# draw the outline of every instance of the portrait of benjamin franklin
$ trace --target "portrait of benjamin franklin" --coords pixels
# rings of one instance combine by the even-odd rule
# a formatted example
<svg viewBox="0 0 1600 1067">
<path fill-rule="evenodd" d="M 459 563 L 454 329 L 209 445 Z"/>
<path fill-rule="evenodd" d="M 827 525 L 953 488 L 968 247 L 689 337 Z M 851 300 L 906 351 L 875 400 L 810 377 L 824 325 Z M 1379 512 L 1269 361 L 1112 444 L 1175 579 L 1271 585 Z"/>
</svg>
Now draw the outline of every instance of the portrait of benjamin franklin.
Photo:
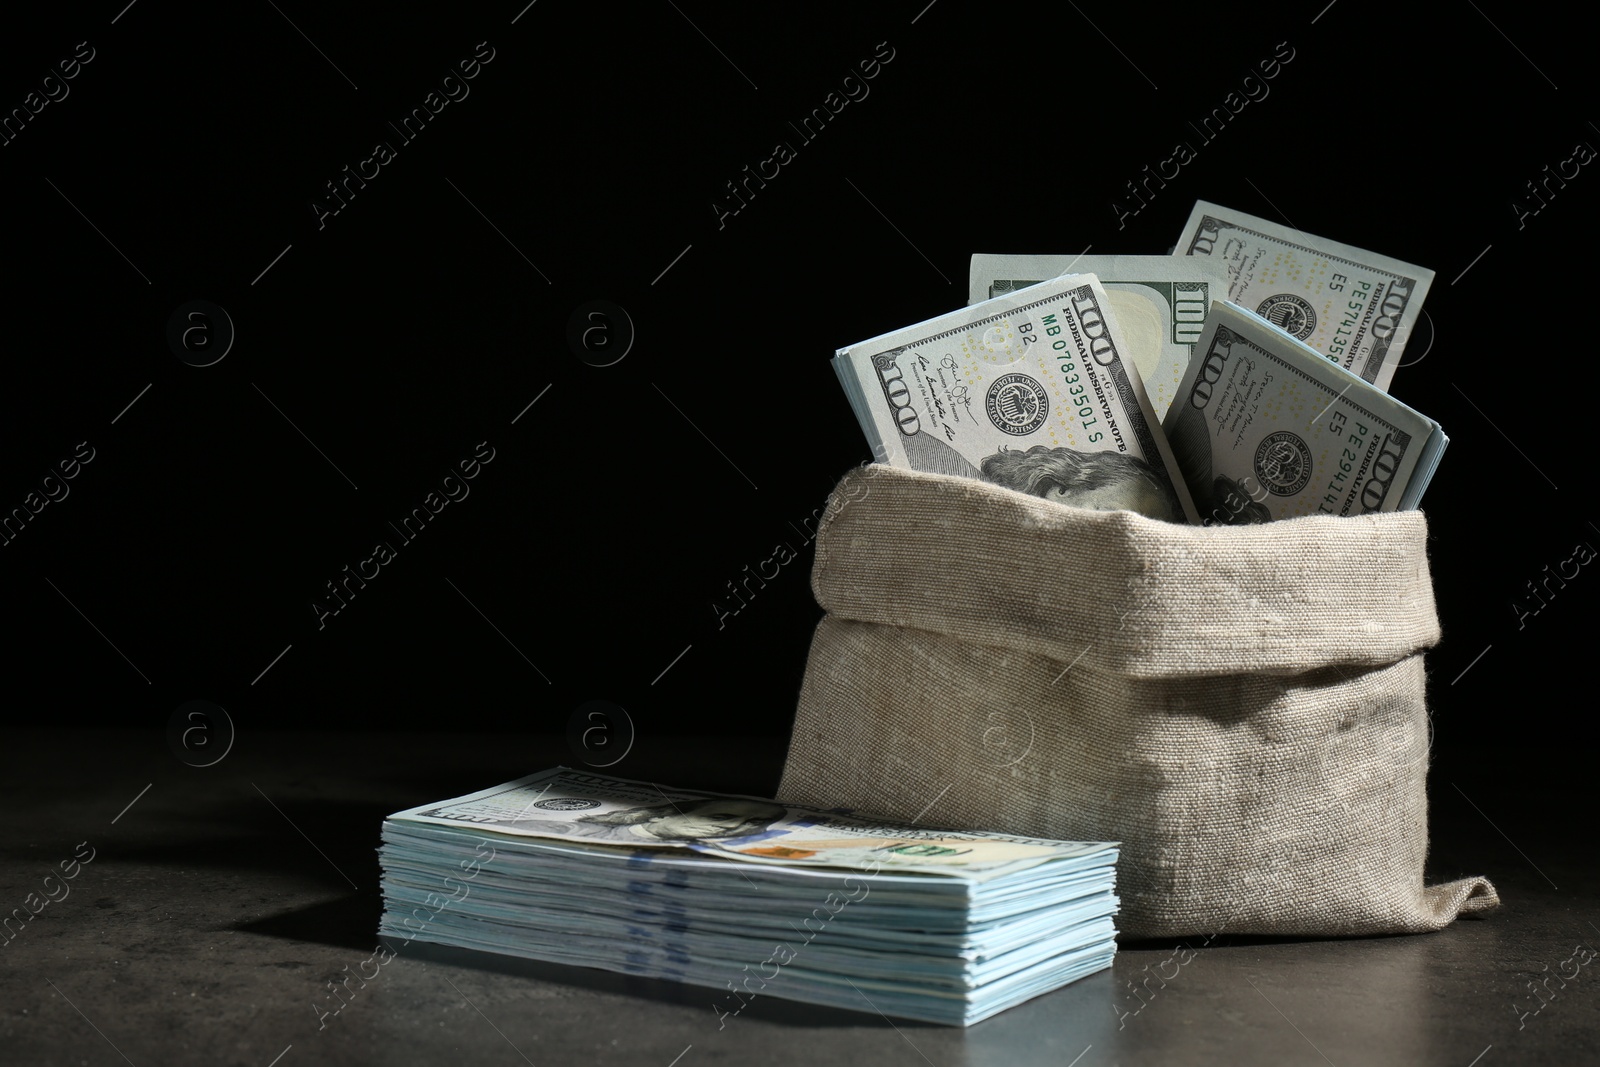
<svg viewBox="0 0 1600 1067">
<path fill-rule="evenodd" d="M 619 828 L 624 840 L 628 836 L 665 841 L 699 841 L 713 839 L 746 837 L 767 830 L 772 823 L 786 814 L 786 807 L 774 803 L 734 798 L 710 798 L 700 801 L 639 807 L 601 814 L 580 816 L 576 822 Z M 617 830 L 607 835 L 615 837 Z"/>
<path fill-rule="evenodd" d="M 1069 448 L 1036 445 L 1022 452 L 1005 448 L 982 459 L 979 476 L 986 481 L 1068 505 L 1095 510 L 1132 510 L 1160 520 L 1182 523 L 1186 520 L 1175 492 L 1143 459 L 1115 451 L 1081 452 Z"/>
</svg>

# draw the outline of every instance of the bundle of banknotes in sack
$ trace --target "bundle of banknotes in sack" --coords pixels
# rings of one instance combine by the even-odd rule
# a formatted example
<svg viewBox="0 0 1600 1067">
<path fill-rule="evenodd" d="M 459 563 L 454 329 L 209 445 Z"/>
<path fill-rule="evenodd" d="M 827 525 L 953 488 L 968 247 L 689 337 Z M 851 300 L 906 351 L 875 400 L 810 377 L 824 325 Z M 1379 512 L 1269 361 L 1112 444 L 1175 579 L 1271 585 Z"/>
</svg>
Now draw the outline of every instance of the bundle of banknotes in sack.
<svg viewBox="0 0 1600 1067">
<path fill-rule="evenodd" d="M 969 307 L 843 348 L 832 362 L 878 461 L 913 469 L 974 477 L 1075 506 L 1106 510 L 1128 509 L 1173 522 L 1237 524 L 1316 514 L 1348 515 L 1416 508 L 1449 440 L 1437 422 L 1389 396 L 1387 389 L 1415 328 L 1433 271 L 1201 201 L 1170 256 L 973 256 Z"/>
<path fill-rule="evenodd" d="M 712 987 L 708 1001 L 723 1027 L 757 997 L 771 996 L 937 1023 L 967 1025 L 1112 964 L 1116 845 L 920 829 L 753 798 L 689 792 L 559 767 L 455 799 L 398 812 L 384 821 L 380 851 L 384 905 L 379 934 Z"/>
</svg>

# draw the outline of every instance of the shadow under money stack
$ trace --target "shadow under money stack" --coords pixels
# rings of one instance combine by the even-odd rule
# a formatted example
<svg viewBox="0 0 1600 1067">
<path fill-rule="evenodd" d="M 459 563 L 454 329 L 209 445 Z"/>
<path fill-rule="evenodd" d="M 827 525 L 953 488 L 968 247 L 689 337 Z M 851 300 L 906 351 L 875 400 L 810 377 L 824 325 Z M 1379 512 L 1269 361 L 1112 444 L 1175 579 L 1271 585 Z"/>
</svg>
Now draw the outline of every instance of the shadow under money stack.
<svg viewBox="0 0 1600 1067">
<path fill-rule="evenodd" d="M 723 1024 L 762 994 L 937 1023 L 967 1025 L 1110 965 L 1115 951 L 1114 845 L 916 829 L 757 799 L 662 789 L 653 785 L 557 768 L 452 800 L 388 816 L 382 829 L 382 935 L 708 986 L 720 991 L 712 1004 Z"/>
</svg>

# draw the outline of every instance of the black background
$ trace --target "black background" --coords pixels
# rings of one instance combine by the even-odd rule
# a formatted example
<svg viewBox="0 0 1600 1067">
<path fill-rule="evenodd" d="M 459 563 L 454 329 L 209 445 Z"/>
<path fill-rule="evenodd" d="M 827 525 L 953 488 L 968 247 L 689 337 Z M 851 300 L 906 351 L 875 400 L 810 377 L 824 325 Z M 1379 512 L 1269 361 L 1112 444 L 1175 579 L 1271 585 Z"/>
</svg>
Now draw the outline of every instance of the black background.
<svg viewBox="0 0 1600 1067">
<path fill-rule="evenodd" d="M 219 8 L 116 0 L 12 18 L 0 40 L 0 109 L 7 113 L 86 40 L 95 58 L 0 151 L 5 202 L 0 511 L 15 508 L 83 440 L 96 458 L 0 552 L 6 707 L 22 723 L 165 730 L 176 707 L 198 698 L 224 707 L 241 733 L 277 729 L 562 731 L 584 701 L 609 700 L 629 711 L 639 753 L 672 736 L 749 737 L 749 759 L 776 777 L 815 620 L 804 528 L 840 475 L 869 452 L 826 361 L 837 347 L 961 306 L 972 252 L 1166 253 L 1199 197 L 1432 268 L 1438 273 L 1392 392 L 1440 421 L 1454 440 L 1425 501 L 1444 641 L 1429 657 L 1438 758 L 1462 762 L 1561 754 L 1587 733 L 1590 618 L 1600 586 L 1587 567 L 1518 627 L 1526 583 L 1600 538 L 1591 492 L 1592 248 L 1600 183 L 1587 166 L 1518 224 L 1525 183 L 1599 140 L 1590 34 L 1518 5 L 1057 5 L 1047 11 L 950 1 L 766 8 L 692 2 L 323 8 L 268 2 Z M 313 603 L 483 440 L 496 457 L 399 557 L 320 627 Z M 168 317 L 195 298 L 225 307 L 237 334 L 225 359 L 205 368 L 182 363 L 167 344 Z M 620 363 L 591 366 L 567 342 L 573 311 L 594 298 L 625 307 L 637 336 Z M 482 43 L 494 57 L 410 144 L 389 130 Z M 790 129 L 877 51 L 894 57 L 810 144 Z M 1285 49 L 1294 57 L 1210 144 L 1189 128 Z M 384 139 L 397 157 L 321 226 L 312 202 Z M 726 186 L 784 141 L 798 153 L 739 213 L 717 219 Z M 800 553 L 738 614 L 720 618 L 713 604 L 783 542 Z M 1125 187 L 1183 140 L 1197 156 L 1133 215 Z M 718 787 L 727 768 L 684 766 L 678 784 Z"/>
</svg>

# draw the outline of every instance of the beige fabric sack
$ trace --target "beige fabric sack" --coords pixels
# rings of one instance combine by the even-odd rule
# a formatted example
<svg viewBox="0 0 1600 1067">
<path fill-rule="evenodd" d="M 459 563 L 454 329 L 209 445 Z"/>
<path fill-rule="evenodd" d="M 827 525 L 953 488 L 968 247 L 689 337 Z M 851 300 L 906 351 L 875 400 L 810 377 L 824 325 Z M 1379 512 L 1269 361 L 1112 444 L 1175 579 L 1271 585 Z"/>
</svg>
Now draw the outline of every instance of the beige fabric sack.
<svg viewBox="0 0 1600 1067">
<path fill-rule="evenodd" d="M 1118 929 L 1135 938 L 1223 933 L 1351 935 L 1429 931 L 1500 902 L 1484 877 L 1424 886 L 1429 728 L 1423 655 L 1440 637 L 1426 553 L 1426 521 L 1419 511 L 1352 517 L 1315 516 L 1248 526 L 1195 527 L 1069 507 L 979 481 L 873 465 L 848 473 L 833 494 L 817 539 L 812 589 L 827 614 L 815 631 L 779 798 L 822 807 L 843 806 L 919 823 L 1062 839 L 1120 841 Z"/>
</svg>

